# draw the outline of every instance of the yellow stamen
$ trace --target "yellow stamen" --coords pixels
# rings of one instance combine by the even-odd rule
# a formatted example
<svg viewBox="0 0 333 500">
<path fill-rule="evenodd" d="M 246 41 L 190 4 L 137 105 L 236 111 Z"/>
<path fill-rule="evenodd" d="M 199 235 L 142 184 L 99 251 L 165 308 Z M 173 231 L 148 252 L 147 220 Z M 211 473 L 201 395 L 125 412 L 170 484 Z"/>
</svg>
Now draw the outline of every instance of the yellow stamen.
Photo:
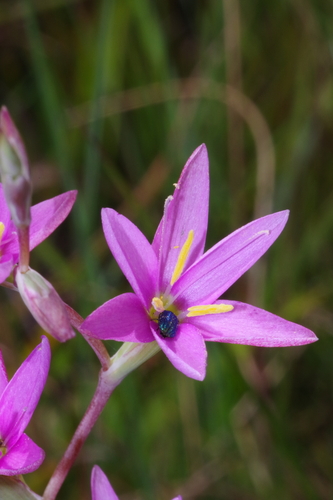
<svg viewBox="0 0 333 500">
<path fill-rule="evenodd" d="M 227 312 L 231 311 L 235 308 L 231 305 L 223 304 L 217 304 L 213 305 L 200 305 L 189 307 L 187 317 L 201 316 L 211 314 L 215 314 Z"/>
<path fill-rule="evenodd" d="M 180 276 L 184 268 L 189 252 L 193 242 L 194 236 L 194 231 L 190 230 L 187 238 L 183 246 L 180 251 L 176 265 L 172 276 L 170 284 L 173 285 L 177 280 Z"/>
<path fill-rule="evenodd" d="M 162 299 L 158 297 L 154 297 L 152 300 L 152 305 L 155 310 L 155 311 L 159 312 L 159 313 L 164 311 L 164 305 Z"/>
<path fill-rule="evenodd" d="M 1 239 L 5 229 L 5 225 L 1 222 L 0 223 L 0 242 L 1 240 Z"/>
</svg>

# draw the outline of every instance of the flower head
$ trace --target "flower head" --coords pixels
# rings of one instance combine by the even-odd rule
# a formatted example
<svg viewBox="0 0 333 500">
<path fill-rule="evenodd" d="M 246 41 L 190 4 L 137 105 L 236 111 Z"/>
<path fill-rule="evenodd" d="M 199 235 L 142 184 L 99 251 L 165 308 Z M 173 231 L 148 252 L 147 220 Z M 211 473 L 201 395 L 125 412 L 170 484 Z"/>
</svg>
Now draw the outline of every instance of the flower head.
<svg viewBox="0 0 333 500">
<path fill-rule="evenodd" d="M 31 440 L 24 432 L 38 403 L 47 378 L 50 362 L 50 347 L 47 339 L 43 337 L 42 341 L 22 364 L 8 383 L 6 372 L 1 354 L 0 355 L 0 474 L 9 476 L 27 473 L 36 470 L 44 460 L 44 451 Z"/>
<path fill-rule="evenodd" d="M 69 213 L 76 199 L 76 191 L 69 191 L 53 198 L 44 201 L 31 207 L 30 244 L 30 251 L 45 239 L 62 223 Z M 2 184 L 0 184 L 0 284 L 11 274 L 14 265 L 19 261 L 19 244 L 17 230 L 11 218 L 9 209 L 5 200 Z"/>
<path fill-rule="evenodd" d="M 225 342 L 270 347 L 300 345 L 316 341 L 316 336 L 310 330 L 252 306 L 234 301 L 219 301 L 219 297 L 264 254 L 282 231 L 287 221 L 289 212 L 285 211 L 272 214 L 249 223 L 228 236 L 204 253 L 208 216 L 209 180 L 207 148 L 202 144 L 191 156 L 184 168 L 173 195 L 166 200 L 164 214 L 151 245 L 134 224 L 114 210 L 106 208 L 102 210 L 103 229 L 109 248 L 132 287 L 135 293 L 125 293 L 103 304 L 86 319 L 82 327 L 98 338 L 141 343 L 156 341 L 174 366 L 188 376 L 200 380 L 205 377 L 207 355 L 205 341 Z"/>
<path fill-rule="evenodd" d="M 92 500 L 119 500 L 119 499 L 101 468 L 95 465 L 92 470 L 91 478 L 91 482 Z M 182 496 L 178 496 L 172 500 L 182 500 Z"/>
</svg>

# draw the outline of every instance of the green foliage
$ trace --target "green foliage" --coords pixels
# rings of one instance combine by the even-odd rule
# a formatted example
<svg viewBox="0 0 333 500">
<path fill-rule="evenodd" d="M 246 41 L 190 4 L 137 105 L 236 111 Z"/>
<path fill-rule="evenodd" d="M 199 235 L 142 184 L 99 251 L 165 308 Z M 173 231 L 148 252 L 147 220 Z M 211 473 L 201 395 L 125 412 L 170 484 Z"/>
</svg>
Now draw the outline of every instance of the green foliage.
<svg viewBox="0 0 333 500">
<path fill-rule="evenodd" d="M 177 372 L 162 355 L 157 355 L 124 381 L 116 390 L 79 457 L 58 498 L 90 500 L 89 478 L 95 462 L 105 471 L 118 493 L 129 499 L 170 499 L 172 494 L 181 493 L 184 499 L 229 500 L 331 499 L 333 494 L 332 406 L 333 400 L 332 340 L 333 142 L 332 4 L 321 0 L 268 2 L 263 0 L 248 2 L 122 0 L 118 2 L 81 0 L 14 0 L 1 5 L 0 91 L 2 104 L 7 105 L 24 138 L 31 161 L 35 203 L 72 188 L 79 188 L 79 198 L 70 219 L 32 254 L 32 265 L 52 282 L 62 297 L 84 317 L 110 297 L 130 289 L 104 242 L 99 216 L 101 207 L 112 207 L 129 216 L 151 239 L 162 213 L 164 198 L 171 193 L 185 160 L 201 142 L 207 143 L 212 177 L 208 245 L 267 210 L 291 209 L 289 224 L 264 261 L 229 290 L 227 297 L 255 304 L 315 330 L 321 341 L 305 348 L 262 349 L 225 345 L 209 345 L 208 375 L 203 383 L 193 382 Z M 65 345 L 53 344 L 53 360 L 49 381 L 28 433 L 48 453 L 41 469 L 25 478 L 31 488 L 40 495 L 89 401 L 100 366 L 84 340 L 78 337 Z M 38 343 L 41 332 L 14 292 L 1 291 L 1 347 L 11 373 L 32 347 Z M 260 171 L 266 174 L 262 189 L 255 187 Z M 258 115 L 265 118 L 268 128 L 258 127 Z M 235 95 L 229 93 L 226 84 L 244 93 Z M 109 353 L 114 353 L 119 345 L 108 342 Z M 252 106 L 244 108 L 243 94 Z M 240 15 L 239 37 L 237 29 L 237 9 Z M 270 159 L 275 154 L 276 168 Z"/>
</svg>

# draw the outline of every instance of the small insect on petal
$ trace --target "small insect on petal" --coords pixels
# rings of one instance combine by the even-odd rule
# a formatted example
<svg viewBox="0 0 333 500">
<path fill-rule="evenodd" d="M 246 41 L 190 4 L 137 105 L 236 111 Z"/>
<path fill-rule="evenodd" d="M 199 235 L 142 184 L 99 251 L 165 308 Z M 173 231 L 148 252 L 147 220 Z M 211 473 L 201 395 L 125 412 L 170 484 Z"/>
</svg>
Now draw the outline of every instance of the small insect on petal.
<svg viewBox="0 0 333 500">
<path fill-rule="evenodd" d="M 159 314 L 158 319 L 158 327 L 160 335 L 165 338 L 171 338 L 175 337 L 177 330 L 177 328 L 179 321 L 177 317 L 172 311 L 165 310 Z"/>
</svg>

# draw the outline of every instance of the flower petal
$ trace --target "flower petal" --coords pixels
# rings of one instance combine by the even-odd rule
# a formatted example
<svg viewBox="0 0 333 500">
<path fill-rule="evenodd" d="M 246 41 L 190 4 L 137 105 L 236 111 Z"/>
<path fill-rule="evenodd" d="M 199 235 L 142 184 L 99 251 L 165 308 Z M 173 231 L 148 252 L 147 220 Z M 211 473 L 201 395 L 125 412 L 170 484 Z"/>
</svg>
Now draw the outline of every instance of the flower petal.
<svg viewBox="0 0 333 500">
<path fill-rule="evenodd" d="M 5 254 L 0 257 L 0 283 L 3 283 L 8 277 L 10 275 L 14 265 L 13 258 L 12 254 Z"/>
<path fill-rule="evenodd" d="M 7 454 L 0 459 L 0 475 L 4 475 L 9 476 L 28 473 L 34 471 L 40 466 L 44 459 L 45 455 L 44 451 L 31 440 L 26 434 L 22 434 L 22 435 L 16 444 L 9 450 Z"/>
<path fill-rule="evenodd" d="M 153 244 L 155 251 L 159 247 L 159 291 L 165 290 L 169 284 L 178 259 L 179 253 L 187 238 L 190 230 L 194 230 L 194 241 L 186 262 L 185 270 L 191 265 L 202 255 L 205 243 L 208 219 L 209 191 L 209 166 L 206 146 L 202 145 L 196 149 L 187 162 L 182 172 L 173 195 L 166 203 L 163 219 L 156 232 Z"/>
<path fill-rule="evenodd" d="M 148 310 L 152 299 L 156 293 L 157 283 L 157 259 L 152 247 L 146 238 L 138 228 L 125 217 L 111 209 L 105 208 L 102 211 L 102 220 L 103 228 L 106 240 L 111 251 L 118 264 L 135 292 Z"/>
<path fill-rule="evenodd" d="M 2 353 L 0 350 L 0 397 L 1 395 L 8 383 L 8 379 L 6 370 L 3 359 Z"/>
<path fill-rule="evenodd" d="M 209 304 L 214 302 L 243 274 L 266 252 L 282 231 L 288 219 L 289 211 L 285 210 L 256 220 L 237 230 L 222 240 L 208 251 L 189 269 L 181 276 L 171 289 L 171 294 L 174 298 L 178 308 L 183 309 L 198 304 Z"/>
<path fill-rule="evenodd" d="M 125 342 L 130 342 L 145 343 L 154 341 L 149 325 L 149 318 L 139 298 L 134 294 L 130 293 L 126 293 L 108 301 L 101 306 L 88 316 L 82 324 L 80 329 L 85 331 L 88 335 L 102 339 L 110 339 Z"/>
<path fill-rule="evenodd" d="M 152 322 L 151 329 L 156 340 L 160 347 L 173 365 L 180 371 L 189 377 L 198 380 L 202 380 L 205 378 L 207 353 L 204 341 L 200 331 L 194 326 L 188 323 L 180 324 L 178 327 L 176 336 L 172 338 L 163 339 L 157 331 L 157 327 Z"/>
<path fill-rule="evenodd" d="M 41 344 L 36 347 L 15 373 L 3 392 L 0 398 L 0 434 L 8 449 L 14 446 L 28 424 L 36 407 L 47 378 L 50 362 L 50 347 L 47 338 L 43 337 Z"/>
<path fill-rule="evenodd" d="M 304 327 L 286 320 L 280 317 L 259 308 L 240 302 L 223 300 L 223 303 L 232 305 L 234 309 L 227 313 L 207 315 L 194 317 L 189 319 L 191 323 L 201 330 L 203 337 L 206 341 L 210 341 L 241 344 L 268 347 L 274 347 L 295 346 L 307 344 L 318 340 L 315 334 L 311 331 Z"/>
<path fill-rule="evenodd" d="M 92 468 L 91 481 L 92 500 L 119 500 L 111 485 L 103 471 L 96 465 Z"/>
<path fill-rule="evenodd" d="M 31 207 L 31 215 L 32 219 L 30 227 L 30 251 L 34 248 L 51 234 L 64 220 L 69 214 L 76 199 L 77 191 L 73 190 L 74 191 L 69 191 L 50 199 L 44 201 Z"/>
</svg>

